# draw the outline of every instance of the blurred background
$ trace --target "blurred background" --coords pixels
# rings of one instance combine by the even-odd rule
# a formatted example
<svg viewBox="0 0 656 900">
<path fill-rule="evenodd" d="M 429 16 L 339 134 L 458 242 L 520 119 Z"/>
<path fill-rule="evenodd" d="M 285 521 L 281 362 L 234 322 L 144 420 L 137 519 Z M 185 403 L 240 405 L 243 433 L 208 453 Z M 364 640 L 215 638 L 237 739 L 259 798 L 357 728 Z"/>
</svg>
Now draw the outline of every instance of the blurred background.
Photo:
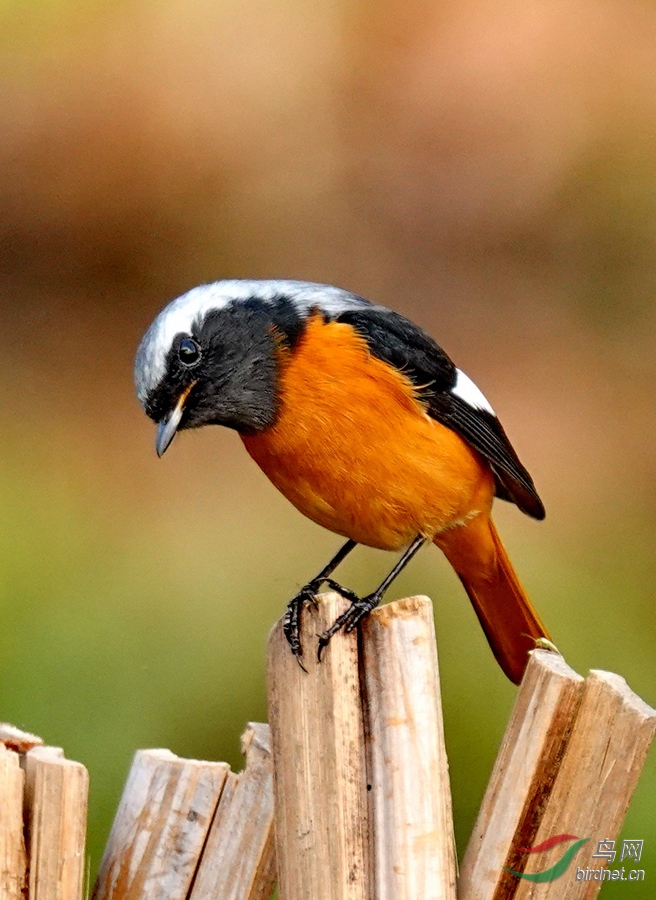
<svg viewBox="0 0 656 900">
<path fill-rule="evenodd" d="M 239 762 L 239 735 L 247 720 L 265 718 L 264 650 L 267 633 L 292 594 L 339 546 L 339 539 L 302 518 L 272 487 L 246 454 L 236 434 L 216 428 L 180 436 L 162 462 L 154 454 L 154 429 L 133 398 L 132 362 L 141 335 L 162 304 L 196 284 L 225 277 L 289 277 L 334 283 L 393 307 L 423 324 L 489 396 L 544 498 L 548 519 L 538 524 L 500 502 L 496 519 L 516 565 L 560 649 L 575 669 L 607 668 L 620 673 L 649 703 L 656 703 L 655 520 L 656 404 L 656 2 L 652 0 L 476 0 L 399 0 L 317 3 L 305 0 L 3 0 L 0 4 L 0 522 L 0 718 L 41 734 L 91 769 L 90 854 L 95 870 L 134 749 L 164 745 L 178 754 Z M 427 592 L 435 602 L 459 851 L 463 851 L 516 692 L 496 666 L 461 587 L 435 547 L 423 551 L 394 587 L 394 596 Z M 634 798 L 623 836 L 644 840 L 645 885 L 606 884 L 603 896 L 652 897 L 656 866 L 656 768 L 653 754 Z M 343 567 L 343 581 L 369 590 L 391 564 L 387 554 L 362 549 Z"/>
</svg>

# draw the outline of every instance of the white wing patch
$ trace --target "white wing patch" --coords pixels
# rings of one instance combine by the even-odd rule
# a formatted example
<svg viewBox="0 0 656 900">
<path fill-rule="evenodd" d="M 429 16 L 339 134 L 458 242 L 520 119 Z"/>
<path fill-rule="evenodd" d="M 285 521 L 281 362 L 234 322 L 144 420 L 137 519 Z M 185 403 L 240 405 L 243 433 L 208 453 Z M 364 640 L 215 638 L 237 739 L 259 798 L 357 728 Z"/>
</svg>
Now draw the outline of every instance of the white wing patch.
<svg viewBox="0 0 656 900">
<path fill-rule="evenodd" d="M 496 415 L 493 409 L 481 391 L 467 375 L 458 368 L 456 383 L 450 391 L 475 409 L 483 410 L 493 415 Z"/>
<path fill-rule="evenodd" d="M 232 303 L 254 298 L 269 302 L 282 295 L 289 299 L 302 314 L 316 306 L 332 316 L 351 309 L 370 305 L 366 301 L 344 290 L 332 286 L 299 281 L 283 280 L 225 280 L 195 288 L 169 303 L 157 316 L 144 336 L 138 350 L 135 365 L 135 381 L 138 397 L 143 406 L 149 394 L 159 383 L 166 374 L 166 359 L 175 336 L 180 333 L 190 334 L 194 321 L 201 321 L 211 311 L 223 309 Z"/>
</svg>

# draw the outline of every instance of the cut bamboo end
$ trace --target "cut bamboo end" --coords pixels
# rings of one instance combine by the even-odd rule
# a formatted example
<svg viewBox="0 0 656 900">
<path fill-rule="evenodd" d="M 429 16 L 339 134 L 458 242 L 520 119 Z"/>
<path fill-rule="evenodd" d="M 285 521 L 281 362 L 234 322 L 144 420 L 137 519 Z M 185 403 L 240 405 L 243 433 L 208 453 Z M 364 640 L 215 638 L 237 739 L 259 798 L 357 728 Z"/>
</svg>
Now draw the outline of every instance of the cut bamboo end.
<svg viewBox="0 0 656 900">
<path fill-rule="evenodd" d="M 189 900 L 267 900 L 272 894 L 276 878 L 276 869 L 273 827 L 273 772 L 268 724 L 250 723 L 242 737 L 242 749 L 246 756 L 246 767 L 239 775 L 229 773 L 207 840 Z"/>
<path fill-rule="evenodd" d="M 306 610 L 302 622 L 305 673 L 291 654 L 280 621 L 271 633 L 268 646 L 269 715 L 274 764 L 274 785 L 276 808 L 276 841 L 280 900 L 367 900 L 371 897 L 363 716 L 359 681 L 357 634 L 337 633 L 326 649 L 320 664 L 316 660 L 317 634 L 323 632 L 348 605 L 338 594 L 330 593 L 319 596 L 317 610 Z"/>
<path fill-rule="evenodd" d="M 656 730 L 656 712 L 630 689 L 623 678 L 613 673 L 593 670 L 587 679 L 576 721 L 535 838 L 536 845 L 556 834 L 570 834 L 586 840 L 574 858 L 567 886 L 567 900 L 590 900 L 597 896 L 602 884 L 599 878 L 586 879 L 585 870 L 604 868 L 608 860 L 595 856 L 601 840 L 615 842 Z M 532 854 L 524 870 L 529 874 L 553 866 L 563 854 L 562 845 L 539 855 L 539 860 Z M 560 879 L 541 885 L 540 900 L 560 900 L 563 896 L 563 884 Z M 527 900 L 536 896 L 534 883 L 522 880 L 514 895 L 519 900 Z"/>
<path fill-rule="evenodd" d="M 224 900 L 269 900 L 275 883 L 275 859 L 273 849 L 273 780 L 268 725 L 250 723 L 242 737 L 242 746 L 247 758 L 245 771 L 236 776 L 226 763 L 182 759 L 167 750 L 140 750 L 135 756 L 110 835 L 93 893 L 94 900 L 205 900 L 220 897 Z"/>
<path fill-rule="evenodd" d="M 94 900 L 161 900 L 186 900 L 204 843 L 229 770 L 226 763 L 180 759 L 168 750 L 143 750 L 136 753 L 111 831 L 93 894 Z"/>
<path fill-rule="evenodd" d="M 541 650 L 533 651 L 463 863 L 458 895 L 461 900 L 528 900 L 539 896 L 543 900 L 560 900 L 566 894 L 568 900 L 592 900 L 602 885 L 601 878 L 587 878 L 582 867 L 591 869 L 599 841 L 610 841 L 614 845 L 656 729 L 656 712 L 630 690 L 621 676 L 593 670 L 585 682 L 556 654 Z M 597 870 L 605 866 L 605 860 L 597 859 Z M 527 853 L 528 848 L 542 848 L 536 853 Z"/>
<path fill-rule="evenodd" d="M 443 728 L 438 665 L 432 604 L 427 597 L 414 597 L 392 603 L 373 611 L 363 625 L 362 640 L 367 706 L 367 734 L 374 856 L 375 900 L 448 900 L 456 895 L 456 867 L 451 796 Z"/>
<path fill-rule="evenodd" d="M 23 801 L 24 773 L 20 766 L 20 761 L 18 753 L 5 748 L 4 744 L 0 744 L 0 897 L 4 900 L 24 900 L 27 886 L 27 861 L 23 825 Z"/>
<path fill-rule="evenodd" d="M 308 648 L 316 646 L 315 635 L 328 627 L 347 605 L 336 593 L 318 596 L 316 612 L 307 612 L 303 621 L 304 673 L 291 654 L 279 622 L 269 641 L 269 712 L 273 739 L 276 804 L 276 830 L 281 900 L 351 900 L 418 900 L 455 900 L 456 870 L 450 788 L 444 739 L 435 635 L 431 602 L 425 597 L 412 597 L 375 610 L 363 624 L 360 643 L 355 635 L 335 634 L 320 664 Z"/>
<path fill-rule="evenodd" d="M 584 687 L 584 679 L 570 668 L 559 654 L 544 650 L 534 650 L 531 655 L 462 864 L 458 893 L 459 900 L 499 900 L 513 896 L 519 880 L 503 867 L 523 870 L 526 858 L 518 849 L 532 846 L 568 740 Z"/>
<path fill-rule="evenodd" d="M 88 791 L 88 772 L 82 764 L 65 759 L 60 748 L 35 746 L 25 754 L 25 802 L 28 840 L 29 900 L 82 900 L 84 883 L 86 823 Z"/>
<path fill-rule="evenodd" d="M 8 723 L 0 723 L 0 743 L 5 745 L 7 748 L 19 753 L 23 754 L 34 747 L 43 745 L 43 740 L 39 737 L 35 735 L 17 728 Z"/>
</svg>

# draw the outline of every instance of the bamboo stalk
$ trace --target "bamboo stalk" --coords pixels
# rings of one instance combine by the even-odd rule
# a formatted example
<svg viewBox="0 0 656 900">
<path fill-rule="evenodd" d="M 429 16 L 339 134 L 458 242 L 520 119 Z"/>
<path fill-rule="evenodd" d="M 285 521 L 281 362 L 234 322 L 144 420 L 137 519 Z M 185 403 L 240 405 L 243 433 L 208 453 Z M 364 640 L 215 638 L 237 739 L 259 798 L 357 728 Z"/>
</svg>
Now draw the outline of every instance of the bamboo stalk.
<svg viewBox="0 0 656 900">
<path fill-rule="evenodd" d="M 442 715 L 436 642 L 431 601 L 425 597 L 414 597 L 391 603 L 373 611 L 363 625 L 363 654 L 367 704 L 370 797 L 373 831 L 375 900 L 456 900 L 456 867 L 451 798 Z"/>
<path fill-rule="evenodd" d="M 136 753 L 112 828 L 93 893 L 93 900 L 186 900 L 206 838 L 229 768 L 225 763 L 181 759 L 167 750 L 143 750 Z"/>
<path fill-rule="evenodd" d="M 557 834 L 571 834 L 588 841 L 579 850 L 565 875 L 548 883 L 538 884 L 524 880 L 518 886 L 515 897 L 519 900 L 538 897 L 542 900 L 590 900 L 598 895 L 602 880 L 577 880 L 577 869 L 602 868 L 607 862 L 603 859 L 593 859 L 600 841 L 616 841 L 627 809 L 656 729 L 656 712 L 630 690 L 624 679 L 613 673 L 593 670 L 586 681 L 578 716 L 535 839 L 536 845 Z M 553 865 L 563 856 L 563 844 L 543 853 L 530 855 L 525 872 L 536 873 Z"/>
<path fill-rule="evenodd" d="M 81 900 L 84 880 L 86 823 L 88 788 L 88 772 L 83 765 L 63 758 L 62 751 L 57 748 L 35 746 L 27 752 L 25 759 L 25 801 L 27 817 L 29 868 L 29 900 Z"/>
<path fill-rule="evenodd" d="M 308 671 L 303 671 L 290 652 L 280 621 L 269 636 L 268 652 L 269 714 L 274 763 L 274 785 L 276 809 L 276 839 L 280 899 L 290 900 L 371 900 L 363 717 L 359 685 L 357 635 L 336 634 L 318 665 L 316 658 L 316 634 L 325 630 L 348 605 L 338 594 L 330 593 L 317 597 L 317 610 L 303 615 L 302 639 L 305 650 L 303 661 Z"/>
<path fill-rule="evenodd" d="M 458 900 L 506 900 L 513 897 L 518 886 L 518 879 L 503 867 L 522 870 L 527 859 L 518 849 L 532 846 L 578 710 L 585 680 L 570 668 L 559 654 L 544 650 L 534 650 L 531 655 L 463 861 L 458 888 Z"/>
<path fill-rule="evenodd" d="M 238 775 L 230 773 L 219 802 L 190 896 L 190 900 L 269 900 L 273 891 L 276 875 L 273 823 L 273 772 L 268 725 L 250 723 L 242 737 L 242 749 L 246 756 L 246 769 Z"/>
<path fill-rule="evenodd" d="M 26 891 L 27 861 L 23 830 L 23 795 L 24 773 L 21 767 L 18 753 L 5 748 L 4 744 L 0 743 L 0 899 L 5 900 L 23 900 Z"/>
</svg>

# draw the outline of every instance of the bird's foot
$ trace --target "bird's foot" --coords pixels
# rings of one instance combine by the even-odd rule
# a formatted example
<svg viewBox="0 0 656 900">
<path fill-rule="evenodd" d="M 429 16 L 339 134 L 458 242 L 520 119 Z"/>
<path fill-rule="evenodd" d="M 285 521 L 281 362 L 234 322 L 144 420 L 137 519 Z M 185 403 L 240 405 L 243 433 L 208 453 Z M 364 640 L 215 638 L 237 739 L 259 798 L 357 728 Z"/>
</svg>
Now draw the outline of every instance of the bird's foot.
<svg viewBox="0 0 656 900">
<path fill-rule="evenodd" d="M 300 638 L 300 632 L 301 616 L 303 608 L 308 605 L 317 606 L 316 595 L 321 585 L 322 581 L 311 581 L 302 588 L 289 602 L 283 620 L 283 631 L 292 653 L 303 670 L 307 671 L 301 660 L 303 650 Z"/>
<path fill-rule="evenodd" d="M 331 589 L 338 592 L 347 599 L 351 601 L 351 606 L 342 614 L 336 620 L 323 634 L 319 636 L 318 655 L 319 662 L 325 648 L 336 633 L 342 629 L 348 634 L 354 630 L 361 621 L 365 617 L 379 604 L 382 598 L 382 593 L 376 592 L 361 598 L 352 591 L 344 588 L 334 581 L 327 579 L 327 583 Z"/>
<path fill-rule="evenodd" d="M 362 598 L 350 589 L 345 587 L 333 579 L 326 577 L 325 582 L 330 589 L 338 593 L 353 604 L 362 602 Z"/>
</svg>

